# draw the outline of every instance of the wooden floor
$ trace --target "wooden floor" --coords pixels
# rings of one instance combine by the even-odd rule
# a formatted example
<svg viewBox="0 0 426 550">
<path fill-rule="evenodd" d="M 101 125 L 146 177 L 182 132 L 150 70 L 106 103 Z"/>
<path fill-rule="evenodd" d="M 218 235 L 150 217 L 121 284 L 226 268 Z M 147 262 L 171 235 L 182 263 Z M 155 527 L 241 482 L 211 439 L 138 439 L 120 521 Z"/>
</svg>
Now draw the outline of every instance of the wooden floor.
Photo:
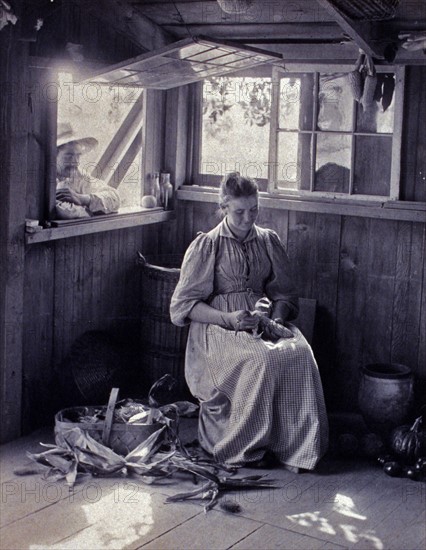
<svg viewBox="0 0 426 550">
<path fill-rule="evenodd" d="M 40 474 L 22 477 L 14 475 L 14 469 L 28 463 L 25 450 L 42 451 L 39 442 L 52 442 L 52 429 L 45 429 L 1 447 L 1 477 L 2 487 L 0 549 L 78 549 L 82 550 L 151 548 L 156 549 L 308 549 L 425 549 L 425 514 L 426 484 L 405 479 L 390 478 L 372 463 L 358 461 L 325 459 L 314 473 L 293 474 L 283 469 L 270 470 L 270 476 L 277 480 L 279 488 L 229 493 L 223 498 L 240 504 L 240 514 L 225 513 L 217 506 L 206 514 L 200 501 L 166 504 L 165 497 L 194 487 L 191 479 L 182 475 L 159 485 L 145 485 L 136 479 L 87 477 L 79 482 L 71 495 L 65 484 L 43 480 Z M 254 470 L 243 469 L 241 473 L 247 475 Z"/>
</svg>

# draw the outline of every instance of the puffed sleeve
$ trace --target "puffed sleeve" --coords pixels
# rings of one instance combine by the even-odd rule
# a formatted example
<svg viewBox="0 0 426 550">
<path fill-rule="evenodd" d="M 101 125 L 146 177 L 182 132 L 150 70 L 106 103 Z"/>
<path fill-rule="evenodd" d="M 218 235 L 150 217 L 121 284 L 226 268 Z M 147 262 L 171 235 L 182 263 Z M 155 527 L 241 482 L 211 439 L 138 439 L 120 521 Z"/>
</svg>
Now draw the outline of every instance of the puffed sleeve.
<svg viewBox="0 0 426 550">
<path fill-rule="evenodd" d="M 272 273 L 266 284 L 265 289 L 266 296 L 273 302 L 272 318 L 281 317 L 285 317 L 289 320 L 296 318 L 298 314 L 298 293 L 292 279 L 292 271 L 289 259 L 284 246 L 279 237 L 274 231 L 269 230 L 266 235 L 268 251 L 272 265 Z"/>
<path fill-rule="evenodd" d="M 170 314 L 173 324 L 179 326 L 183 326 L 190 323 L 188 316 L 195 304 L 200 301 L 206 301 L 213 291 L 214 285 L 214 269 L 215 263 L 214 244 L 212 239 L 205 234 L 200 234 L 190 245 L 187 250 L 183 261 L 179 280 L 172 297 L 170 308 Z"/>
</svg>

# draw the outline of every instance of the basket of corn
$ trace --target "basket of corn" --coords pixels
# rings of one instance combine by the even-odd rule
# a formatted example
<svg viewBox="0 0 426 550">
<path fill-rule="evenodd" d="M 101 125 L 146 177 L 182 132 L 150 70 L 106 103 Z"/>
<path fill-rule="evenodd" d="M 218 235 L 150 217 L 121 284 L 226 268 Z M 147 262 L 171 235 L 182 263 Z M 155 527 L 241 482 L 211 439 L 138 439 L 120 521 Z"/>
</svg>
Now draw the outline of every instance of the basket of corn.
<svg viewBox="0 0 426 550">
<path fill-rule="evenodd" d="M 111 449 L 116 453 L 125 456 L 151 435 L 163 427 L 172 427 L 174 420 L 170 417 L 159 407 L 154 407 L 140 401 L 127 399 L 117 402 L 119 392 L 119 388 L 112 388 L 107 406 L 77 406 L 60 410 L 55 416 L 55 435 L 56 441 L 63 442 L 76 426 L 91 436 L 94 440 Z"/>
</svg>

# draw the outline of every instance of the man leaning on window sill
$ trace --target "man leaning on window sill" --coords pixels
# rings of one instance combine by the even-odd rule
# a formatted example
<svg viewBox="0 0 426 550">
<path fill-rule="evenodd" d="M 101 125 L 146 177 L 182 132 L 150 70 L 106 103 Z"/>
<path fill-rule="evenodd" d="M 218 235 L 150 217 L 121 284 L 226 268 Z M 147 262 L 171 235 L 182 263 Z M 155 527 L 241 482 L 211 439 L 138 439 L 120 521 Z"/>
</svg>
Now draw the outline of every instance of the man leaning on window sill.
<svg viewBox="0 0 426 550">
<path fill-rule="evenodd" d="M 60 124 L 58 128 L 57 149 L 57 174 L 56 197 L 56 218 L 61 219 L 87 218 L 98 214 L 108 214 L 117 212 L 120 206 L 120 197 L 116 190 L 106 185 L 100 180 L 79 172 L 80 156 L 95 148 L 99 144 L 95 138 L 89 137 L 76 139 L 69 124 Z"/>
</svg>

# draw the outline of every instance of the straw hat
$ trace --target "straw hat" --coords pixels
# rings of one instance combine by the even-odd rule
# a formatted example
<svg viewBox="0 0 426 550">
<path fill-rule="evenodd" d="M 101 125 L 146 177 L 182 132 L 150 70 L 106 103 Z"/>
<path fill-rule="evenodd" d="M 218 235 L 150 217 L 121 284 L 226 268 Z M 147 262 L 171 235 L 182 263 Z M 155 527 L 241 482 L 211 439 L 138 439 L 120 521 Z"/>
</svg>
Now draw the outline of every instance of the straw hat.
<svg viewBox="0 0 426 550">
<path fill-rule="evenodd" d="M 81 149 L 81 154 L 87 153 L 95 148 L 98 144 L 98 140 L 92 137 L 77 138 L 75 135 L 71 126 L 69 123 L 58 123 L 57 136 L 57 147 L 59 147 L 68 144 L 79 145 Z"/>
</svg>

